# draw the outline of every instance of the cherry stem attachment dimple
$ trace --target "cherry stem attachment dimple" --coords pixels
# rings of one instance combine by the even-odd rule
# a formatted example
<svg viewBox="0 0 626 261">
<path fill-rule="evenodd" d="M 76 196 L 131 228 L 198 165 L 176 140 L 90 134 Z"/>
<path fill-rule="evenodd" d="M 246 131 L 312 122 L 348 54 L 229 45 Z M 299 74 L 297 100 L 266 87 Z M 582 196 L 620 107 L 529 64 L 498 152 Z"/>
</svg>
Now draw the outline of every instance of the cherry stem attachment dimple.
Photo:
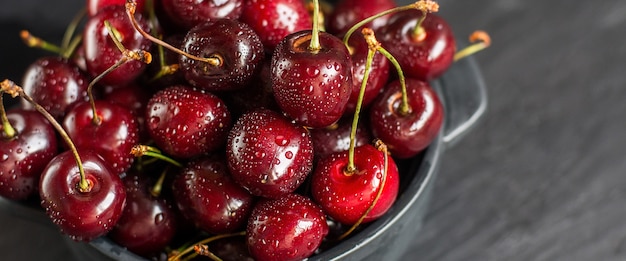
<svg viewBox="0 0 626 261">
<path fill-rule="evenodd" d="M 343 240 L 349 235 L 358 227 L 374 208 L 381 197 L 385 186 L 388 173 L 388 168 L 389 154 L 386 145 L 382 141 L 377 139 L 374 143 L 375 148 L 383 154 L 384 160 L 384 164 L 383 175 L 382 175 L 380 188 L 378 189 L 377 193 L 372 202 L 372 203 L 359 219 L 351 227 L 338 238 L 338 240 Z"/>
<path fill-rule="evenodd" d="M 213 55 L 204 58 L 193 55 L 183 51 L 167 43 L 162 40 L 155 37 L 146 32 L 140 27 L 135 18 L 136 4 L 135 0 L 127 0 L 125 6 L 127 14 L 130 20 L 132 25 L 136 31 L 149 40 L 158 45 L 160 45 L 180 55 L 182 55 L 190 59 L 195 60 L 202 62 L 205 62 L 212 66 L 223 66 L 223 59 L 217 55 Z"/>
<path fill-rule="evenodd" d="M 175 166 L 180 168 L 184 165 L 174 159 L 163 154 L 160 150 L 155 147 L 150 146 L 146 145 L 134 145 L 130 152 L 133 156 L 138 157 L 147 156 L 159 159 L 167 162 Z"/>
<path fill-rule="evenodd" d="M 0 91 L 0 117 L 5 135 L 4 135 L 7 139 L 11 139 L 15 137 L 17 134 L 16 130 L 13 127 L 10 123 L 8 119 L 4 105 L 3 97 L 3 93 L 4 92 Z"/>
<path fill-rule="evenodd" d="M 491 45 L 491 39 L 488 33 L 484 32 L 486 31 L 476 30 L 469 36 L 469 40 L 472 44 L 455 53 L 453 60 L 456 61 L 471 55 L 485 49 Z"/>
<path fill-rule="evenodd" d="M 53 116 L 40 105 L 36 102 L 28 95 L 24 91 L 21 87 L 17 85 L 13 82 L 7 79 L 0 83 L 0 92 L 5 92 L 15 97 L 20 96 L 31 104 L 34 108 L 38 112 L 43 115 L 58 132 L 61 137 L 69 148 L 74 157 L 76 161 L 80 176 L 80 180 L 78 186 L 79 191 L 84 193 L 91 192 L 92 184 L 86 180 L 85 173 L 82 162 L 77 149 L 73 142 L 67 133 L 64 129 Z"/>
<path fill-rule="evenodd" d="M 184 255 L 192 252 L 193 251 L 197 251 L 196 248 L 199 248 L 199 250 L 203 250 L 203 246 L 214 241 L 226 238 L 240 236 L 246 236 L 245 230 L 240 232 L 232 233 L 213 236 L 200 241 L 185 249 L 181 251 L 174 256 L 168 258 L 168 261 L 177 261 L 181 259 Z M 215 260 L 223 260 L 208 251 L 210 253 L 203 253 L 195 252 L 198 254 L 204 255 L 209 257 Z"/>
<path fill-rule="evenodd" d="M 416 24 L 412 33 L 412 38 L 418 41 L 422 41 L 426 36 L 426 32 L 422 26 L 422 25 L 428 14 L 428 13 L 437 12 L 440 6 L 435 2 L 431 0 L 421 0 L 415 3 L 417 9 L 422 12 L 422 16 L 418 20 Z"/>
</svg>

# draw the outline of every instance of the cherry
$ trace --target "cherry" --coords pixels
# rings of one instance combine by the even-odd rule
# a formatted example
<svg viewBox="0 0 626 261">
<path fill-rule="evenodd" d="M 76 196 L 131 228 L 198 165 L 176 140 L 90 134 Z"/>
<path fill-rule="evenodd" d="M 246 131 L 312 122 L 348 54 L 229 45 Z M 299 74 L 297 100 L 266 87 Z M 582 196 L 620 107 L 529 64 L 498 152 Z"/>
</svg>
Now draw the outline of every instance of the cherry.
<svg viewBox="0 0 626 261">
<path fill-rule="evenodd" d="M 199 24 L 190 30 L 183 41 L 182 51 L 189 54 L 210 59 L 208 62 L 201 61 L 180 55 L 180 68 L 188 82 L 196 87 L 212 91 L 216 91 L 240 89 L 249 83 L 264 57 L 263 46 L 258 36 L 247 24 L 231 19 L 215 19 L 208 22 Z"/>
<path fill-rule="evenodd" d="M 432 14 L 426 15 L 424 11 L 416 10 L 406 10 L 394 14 L 389 20 L 387 24 L 381 28 L 379 33 L 380 41 L 388 50 L 397 59 L 407 76 L 423 80 L 430 80 L 438 77 L 449 68 L 452 63 L 456 49 L 456 43 L 452 30 L 442 17 Z"/>
<path fill-rule="evenodd" d="M 241 18 L 242 21 L 251 26 L 260 37 L 263 44 L 266 50 L 271 53 L 281 40 L 288 35 L 303 30 L 311 29 L 312 19 L 310 14 L 304 2 L 300 0 L 250 0 L 244 2 L 243 11 Z"/>
<path fill-rule="evenodd" d="M 400 81 L 395 81 L 388 84 L 383 93 L 372 105 L 370 109 L 370 118 L 373 135 L 386 143 L 392 155 L 397 158 L 408 158 L 413 156 L 425 149 L 434 139 L 439 132 L 443 122 L 444 112 L 443 107 L 436 93 L 427 82 L 406 78 L 406 91 L 408 99 L 408 105 L 410 109 L 406 112 L 402 112 L 401 107 L 403 102 Z"/>
<path fill-rule="evenodd" d="M 86 6 L 87 8 L 87 13 L 89 16 L 93 16 L 97 14 L 100 10 L 105 8 L 109 6 L 124 6 L 127 0 L 87 0 Z M 145 0 L 134 0 L 137 4 L 139 10 L 143 10 L 145 4 Z"/>
<path fill-rule="evenodd" d="M 88 102 L 82 102 L 74 106 L 67 114 L 63 121 L 63 125 L 68 134 L 78 148 L 87 148 L 95 150 L 105 159 L 111 170 L 118 175 L 123 173 L 129 169 L 135 158 L 130 153 L 131 148 L 138 143 L 139 137 L 139 133 L 138 124 L 134 115 L 129 109 L 113 103 L 103 100 L 94 101 L 95 108 Z M 97 118 L 94 118 L 94 109 L 96 110 Z"/>
<path fill-rule="evenodd" d="M 313 147 L 309 132 L 303 127 L 295 124 L 279 113 L 265 109 L 258 109 L 241 116 L 231 130 L 228 138 L 226 150 L 229 170 L 235 180 L 254 195 L 273 198 L 277 198 L 295 191 L 304 181 L 312 168 L 313 154 Z"/>
<path fill-rule="evenodd" d="M 37 189 L 41 173 L 50 160 L 57 154 L 57 139 L 54 130 L 44 117 L 34 111 L 18 109 L 13 109 L 6 114 L 6 122 L 2 121 L 2 129 L 0 129 L 0 195 L 6 198 L 17 200 L 24 200 L 35 194 Z M 4 114 L 3 108 L 0 113 Z"/>
<path fill-rule="evenodd" d="M 221 148 L 225 144 L 231 124 L 230 112 L 222 100 L 213 94 L 182 85 L 175 85 L 157 92 L 149 101 L 146 110 L 147 129 L 154 142 L 165 152 L 175 157 L 190 158 Z"/>
<path fill-rule="evenodd" d="M 272 88 L 272 84 L 270 80 L 270 64 L 269 59 L 264 61 L 260 66 L 259 72 L 253 76 L 253 78 L 250 84 L 242 89 L 229 92 L 221 96 L 229 105 L 232 114 L 237 118 L 243 114 L 260 108 L 264 108 L 278 111 L 279 109 L 273 94 Z"/>
<path fill-rule="evenodd" d="M 220 157 L 201 157 L 190 162 L 173 181 L 172 188 L 177 205 L 184 216 L 199 228 L 212 234 L 220 234 L 233 232 L 244 227 L 254 204 L 254 197 L 246 190 L 234 182 L 228 171 L 226 160 Z"/>
<path fill-rule="evenodd" d="M 273 89 L 275 98 L 281 109 L 290 117 L 300 124 L 315 128 L 325 127 L 337 122 L 344 112 L 352 90 L 352 64 L 348 50 L 338 38 L 325 32 L 319 32 L 319 49 L 311 48 L 313 31 L 301 31 L 287 36 L 277 47 L 272 57 L 271 66 Z"/>
<path fill-rule="evenodd" d="M 51 56 L 40 58 L 28 67 L 24 75 L 23 84 L 24 91 L 33 98 L 36 102 L 42 106 L 57 119 L 62 119 L 66 112 L 68 107 L 79 101 L 86 101 L 89 81 L 88 77 L 73 63 L 64 58 Z M 32 105 L 23 99 L 22 102 L 23 108 L 32 109 Z"/>
<path fill-rule="evenodd" d="M 234 237 L 217 240 L 213 242 L 209 245 L 209 249 L 212 249 L 215 255 L 223 260 L 242 261 L 255 261 L 250 255 L 248 249 L 247 243 L 245 237 L 241 236 L 242 237 Z"/>
<path fill-rule="evenodd" d="M 371 16 L 392 8 L 396 7 L 395 1 L 391 0 L 343 0 L 336 3 L 333 10 L 329 15 L 326 21 L 326 25 L 328 32 L 337 35 L 344 35 L 349 29 L 360 21 L 365 19 Z M 369 23 L 365 24 L 366 27 L 376 30 L 386 24 L 389 18 L 389 14 L 378 18 Z"/>
<path fill-rule="evenodd" d="M 244 0 L 222 0 L 218 1 L 212 0 L 162 0 L 161 2 L 162 8 L 170 21 L 187 30 L 199 24 L 216 19 L 224 18 L 231 19 L 238 19 L 242 12 Z"/>
<path fill-rule="evenodd" d="M 136 50 L 149 51 L 152 42 L 145 38 L 138 32 L 134 29 L 133 25 L 128 17 L 124 6 L 113 5 L 102 9 L 96 15 L 89 18 L 85 25 L 83 33 L 83 47 L 85 51 L 85 61 L 87 69 L 91 76 L 95 77 L 100 75 L 119 62 L 124 56 L 109 34 L 109 30 L 105 25 L 105 21 L 108 21 L 114 29 L 113 35 L 120 40 L 121 44 L 126 48 L 130 50 Z M 135 80 L 145 69 L 147 65 L 143 62 L 138 60 L 131 60 L 126 62 L 100 79 L 100 84 L 107 85 L 125 85 Z M 148 29 L 147 21 L 138 13 L 135 17 L 136 21 L 144 30 Z"/>
<path fill-rule="evenodd" d="M 139 140 L 147 140 L 149 137 L 145 123 L 145 112 L 149 99 L 151 98 L 152 92 L 143 86 L 135 83 L 120 88 L 110 88 L 106 89 L 103 99 L 126 108 L 131 111 L 138 124 L 139 132 Z"/>
<path fill-rule="evenodd" d="M 385 154 L 369 144 L 355 148 L 355 164 L 356 169 L 352 172 L 347 171 L 348 163 L 348 151 L 335 153 L 319 161 L 311 178 L 311 193 L 313 198 L 328 215 L 338 222 L 351 225 L 357 223 L 364 214 L 373 203 L 382 188 L 381 193 L 372 209 L 362 221 L 364 223 L 372 221 L 383 215 L 395 201 L 399 187 L 399 176 L 397 166 L 391 157 L 387 157 L 388 161 L 388 166 L 385 174 Z"/>
<path fill-rule="evenodd" d="M 302 260 L 313 254 L 329 231 L 325 216 L 320 207 L 308 198 L 297 194 L 289 194 L 277 199 L 267 199 L 258 203 L 253 210 L 247 226 L 246 233 L 248 248 L 252 256 L 258 261 L 271 260 Z"/>
<path fill-rule="evenodd" d="M 170 243 L 174 236 L 177 228 L 177 214 L 170 202 L 163 197 L 152 195 L 151 182 L 149 178 L 143 174 L 150 174 L 148 173 L 139 173 L 135 171 L 131 171 L 122 180 L 126 190 L 127 199 L 125 207 L 119 220 L 116 225 L 107 235 L 115 242 L 135 253 L 146 257 L 153 256 L 160 252 Z"/>
<path fill-rule="evenodd" d="M 78 153 L 82 161 L 87 188 L 83 189 L 80 184 L 82 179 L 79 167 L 71 151 L 64 152 L 54 157 L 42 172 L 39 187 L 41 204 L 54 223 L 60 227 L 61 231 L 76 241 L 88 241 L 105 234 L 113 228 L 121 216 L 126 200 L 126 193 L 122 182 L 118 175 L 111 171 L 103 158 L 93 151 L 89 150 L 83 150 Z"/>
<path fill-rule="evenodd" d="M 317 159 L 325 158 L 326 157 L 333 153 L 347 151 L 350 145 L 350 138 L 352 125 L 352 121 L 347 118 L 342 118 L 337 124 L 327 128 L 313 129 L 311 130 L 311 134 L 313 142 L 315 155 Z M 357 128 L 355 139 L 355 146 L 359 146 L 369 144 L 373 138 L 367 124 L 359 121 Z"/>
</svg>

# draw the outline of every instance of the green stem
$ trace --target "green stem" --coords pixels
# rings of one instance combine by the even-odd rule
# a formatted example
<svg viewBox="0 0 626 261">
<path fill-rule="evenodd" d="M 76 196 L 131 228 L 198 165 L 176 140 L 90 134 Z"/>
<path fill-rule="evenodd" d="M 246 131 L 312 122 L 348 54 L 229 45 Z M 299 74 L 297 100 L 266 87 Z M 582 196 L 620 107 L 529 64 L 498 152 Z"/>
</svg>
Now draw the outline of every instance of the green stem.
<svg viewBox="0 0 626 261">
<path fill-rule="evenodd" d="M 61 43 L 62 57 L 66 58 L 66 59 L 70 57 L 73 52 L 67 50 L 69 49 L 74 37 L 73 37 L 80 22 L 85 16 L 86 14 L 86 8 L 82 8 L 74 17 L 68 26 L 65 32 Z"/>
<path fill-rule="evenodd" d="M 174 159 L 163 154 L 161 151 L 154 147 L 145 145 L 137 145 L 132 148 L 130 153 L 136 157 L 147 156 L 159 159 L 167 162 L 177 167 L 182 168 L 183 166 L 184 165 Z"/>
<path fill-rule="evenodd" d="M 314 8 L 313 17 L 313 21 L 312 36 L 309 47 L 309 50 L 314 51 L 318 51 L 322 48 L 321 47 L 319 39 L 319 35 L 320 31 L 319 26 L 319 21 L 320 7 L 319 0 L 313 0 Z"/>
<path fill-rule="evenodd" d="M 20 33 L 20 37 L 23 41 L 28 47 L 38 48 L 58 54 L 62 53 L 62 48 L 54 44 L 48 42 L 31 34 L 30 32 L 26 30 L 22 30 Z"/>
<path fill-rule="evenodd" d="M 3 129 L 5 133 L 6 138 L 10 139 L 14 138 L 17 134 L 16 130 L 13 127 L 10 123 L 8 119 L 4 105 L 3 98 L 3 92 L 0 92 L 0 116 L 2 123 Z"/>
<path fill-rule="evenodd" d="M 344 36 L 343 41 L 345 46 L 348 47 L 348 41 L 351 36 L 355 31 L 368 23 L 369 23 L 376 19 L 389 14 L 402 11 L 413 9 L 415 8 L 415 4 L 410 4 L 403 6 L 397 7 L 383 11 L 377 14 L 371 16 L 362 20 L 353 26 L 348 30 Z"/>
<path fill-rule="evenodd" d="M 399 63 L 392 54 L 390 54 L 387 50 L 382 47 L 378 47 L 378 51 L 382 54 L 393 64 L 395 68 L 398 73 L 399 81 L 401 86 L 402 98 L 402 102 L 399 109 L 400 109 L 399 114 L 404 115 L 408 114 L 411 110 L 411 109 L 408 103 L 408 96 L 406 88 L 406 81 L 401 67 Z"/>
<path fill-rule="evenodd" d="M 199 245 L 205 245 L 214 241 L 220 239 L 238 236 L 245 236 L 247 232 L 243 231 L 241 232 L 232 233 L 228 234 L 216 235 L 200 241 L 185 249 L 181 251 L 175 256 L 168 259 L 173 261 L 176 260 L 180 260 L 184 255 L 193 251 L 194 251 L 194 246 Z"/>
</svg>

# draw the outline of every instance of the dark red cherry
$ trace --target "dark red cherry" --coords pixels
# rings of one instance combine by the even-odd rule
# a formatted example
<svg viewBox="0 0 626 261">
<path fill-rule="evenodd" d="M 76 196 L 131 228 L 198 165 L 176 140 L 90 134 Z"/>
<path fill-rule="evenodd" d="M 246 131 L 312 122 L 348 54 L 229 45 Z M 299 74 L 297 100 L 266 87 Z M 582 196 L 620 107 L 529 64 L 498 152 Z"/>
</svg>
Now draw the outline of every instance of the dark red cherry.
<svg viewBox="0 0 626 261">
<path fill-rule="evenodd" d="M 93 16 L 97 14 L 100 10 L 109 6 L 123 6 L 126 4 L 127 0 L 87 0 L 86 6 L 87 8 L 87 12 L 89 16 Z M 132 0 L 137 3 L 137 8 L 140 12 L 144 10 L 145 0 Z"/>
<path fill-rule="evenodd" d="M 325 216 L 320 207 L 306 197 L 296 194 L 289 194 L 277 199 L 267 199 L 260 202 L 256 205 L 250 217 L 246 231 L 247 243 L 251 255 L 258 261 L 273 260 L 302 260 L 313 254 L 329 231 Z"/>
<path fill-rule="evenodd" d="M 74 106 L 67 114 L 62 123 L 64 128 L 78 149 L 90 149 L 94 150 L 105 159 L 111 170 L 118 175 L 123 173 L 129 169 L 135 158 L 130 152 L 133 146 L 137 145 L 139 140 L 139 133 L 138 124 L 134 115 L 129 109 L 105 100 L 94 101 L 97 113 L 100 120 L 99 124 L 94 122 L 93 111 L 90 102 L 82 102 Z"/>
<path fill-rule="evenodd" d="M 85 54 L 85 63 L 88 71 L 91 76 L 95 77 L 101 74 L 118 62 L 124 56 L 111 38 L 104 23 L 105 21 L 109 21 L 112 27 L 116 30 L 116 34 L 125 48 L 129 50 L 137 50 L 150 51 L 152 42 L 144 37 L 137 31 L 133 27 L 124 7 L 114 5 L 102 9 L 96 15 L 89 18 L 85 25 L 83 33 L 83 46 Z M 131 60 L 109 73 L 98 82 L 104 85 L 125 85 L 133 81 L 146 69 L 146 63 L 136 60 Z M 136 19 L 139 25 L 146 31 L 150 31 L 146 19 L 138 13 Z"/>
<path fill-rule="evenodd" d="M 392 82 L 388 85 L 383 93 L 372 105 L 370 109 L 370 114 L 371 128 L 374 136 L 382 140 L 387 146 L 392 155 L 397 158 L 408 158 L 417 154 L 426 148 L 438 134 L 443 122 L 444 112 L 443 107 L 436 93 L 427 82 L 407 78 L 406 83 L 408 99 L 410 110 L 407 114 L 403 114 L 400 110 L 402 102 L 402 94 L 399 81 Z"/>
<path fill-rule="evenodd" d="M 254 261 L 254 258 L 251 257 L 248 250 L 246 239 L 244 236 L 239 237 L 233 237 L 217 240 L 210 243 L 208 247 L 215 255 L 219 257 L 223 260 L 240 261 Z"/>
<path fill-rule="evenodd" d="M 147 130 L 145 124 L 145 112 L 147 104 L 152 94 L 150 90 L 144 86 L 134 83 L 132 83 L 126 86 L 117 88 L 112 88 L 105 90 L 104 99 L 112 103 L 117 104 L 130 110 L 131 110 L 138 124 L 139 130 L 139 141 L 147 140 L 148 138 Z"/>
<path fill-rule="evenodd" d="M 243 0 L 169 0 L 162 0 L 161 2 L 162 8 L 171 22 L 186 30 L 190 29 L 199 24 L 216 19 L 226 18 L 235 20 L 239 18 L 242 12 Z"/>
<path fill-rule="evenodd" d="M 151 187 L 153 183 L 145 174 L 158 174 L 156 173 L 138 173 L 133 171 L 127 174 L 123 179 L 127 197 L 126 206 L 119 220 L 114 228 L 108 233 L 108 237 L 117 243 L 131 251 L 142 256 L 149 257 L 154 256 L 165 248 L 173 238 L 175 234 L 177 226 L 177 214 L 170 202 L 163 197 L 156 197 L 151 194 Z"/>
<path fill-rule="evenodd" d="M 249 0 L 244 2 L 243 13 L 240 20 L 251 26 L 259 36 L 267 52 L 271 53 L 281 40 L 288 35 L 299 31 L 311 29 L 312 25 L 312 18 L 303 0 Z"/>
<path fill-rule="evenodd" d="M 263 46 L 257 34 L 247 25 L 236 20 L 228 19 L 217 19 L 197 25 L 190 30 L 183 41 L 182 50 L 190 54 L 204 58 L 213 58 L 217 64 L 211 64 L 193 59 L 180 55 L 180 69 L 189 83 L 195 87 L 211 91 L 219 91 L 240 89 L 249 83 L 264 58 Z"/>
<path fill-rule="evenodd" d="M 312 143 L 309 132 L 303 127 L 295 124 L 279 113 L 265 109 L 260 109 L 242 115 L 231 130 L 227 142 L 227 159 L 230 172 L 236 181 L 255 195 L 266 197 L 277 198 L 295 191 L 305 180 L 312 167 L 313 153 Z"/>
<path fill-rule="evenodd" d="M 194 89 L 187 86 L 177 85 L 169 87 L 158 92 L 150 99 L 146 109 L 146 116 L 148 132 L 158 147 L 168 154 L 176 157 L 191 158 L 220 148 L 225 144 L 231 124 L 231 118 L 229 110 L 221 99 L 210 93 Z"/>
<path fill-rule="evenodd" d="M 391 0 L 341 0 L 336 3 L 333 10 L 329 15 L 326 21 L 326 27 L 328 32 L 337 35 L 343 35 L 354 25 L 363 20 L 371 16 L 387 10 L 396 7 L 395 1 Z M 386 24 L 389 18 L 389 14 L 376 19 L 364 26 L 376 30 Z"/>
<path fill-rule="evenodd" d="M 68 107 L 78 101 L 83 101 L 87 100 L 87 88 L 89 84 L 89 78 L 74 64 L 65 59 L 58 57 L 42 57 L 36 61 L 27 68 L 23 78 L 23 88 L 25 92 L 52 115 L 58 119 L 62 119 L 65 114 Z M 25 100 L 22 100 L 23 108 L 29 109 L 33 109 L 32 105 Z"/>
<path fill-rule="evenodd" d="M 237 118 L 243 114 L 260 108 L 264 108 L 278 111 L 279 109 L 273 94 L 272 85 L 270 78 L 270 62 L 268 58 L 262 62 L 261 67 L 250 83 L 245 87 L 241 89 L 225 93 L 221 97 L 228 103 L 234 118 Z"/>
<path fill-rule="evenodd" d="M 325 128 L 313 129 L 310 131 L 313 142 L 315 155 L 317 159 L 324 158 L 333 153 L 347 151 L 350 145 L 350 136 L 352 128 L 352 119 L 348 117 L 344 117 L 335 125 Z M 357 126 L 357 130 L 355 140 L 355 146 L 359 146 L 371 143 L 373 139 L 371 132 L 366 126 L 368 126 L 362 121 L 360 121 Z"/>
<path fill-rule="evenodd" d="M 229 233 L 244 228 L 254 204 L 255 197 L 235 182 L 230 175 L 225 159 L 220 157 L 201 157 L 190 162 L 174 180 L 172 190 L 179 209 L 186 218 L 194 223 L 199 228 L 212 234 L 218 234 Z"/>
<path fill-rule="evenodd" d="M 28 198 L 36 193 L 41 173 L 50 160 L 57 154 L 57 144 L 56 133 L 47 120 L 37 112 L 28 110 L 15 109 L 7 112 L 7 117 L 10 124 L 17 134 L 11 138 L 7 136 L 4 128 L 0 124 L 0 196 L 15 200 L 23 200 Z"/>
<path fill-rule="evenodd" d="M 354 153 L 356 171 L 350 174 L 346 173 L 348 162 L 348 151 L 333 154 L 319 161 L 311 178 L 311 193 L 314 200 L 320 205 L 324 212 L 338 222 L 345 224 L 355 224 L 373 203 L 383 183 L 385 160 L 384 153 L 368 144 L 356 148 Z M 375 205 L 363 221 L 364 223 L 372 221 L 383 215 L 395 201 L 399 187 L 399 176 L 397 167 L 392 158 L 388 156 L 388 168 L 382 193 Z"/>
<path fill-rule="evenodd" d="M 344 112 L 352 90 L 352 64 L 349 52 L 341 40 L 334 36 L 324 32 L 319 33 L 320 50 L 309 50 L 312 35 L 312 31 L 301 31 L 287 36 L 276 48 L 271 59 L 271 77 L 275 97 L 279 106 L 287 115 L 298 123 L 310 127 L 317 128 L 329 126 L 339 120 Z"/>
<path fill-rule="evenodd" d="M 53 158 L 42 173 L 39 188 L 42 206 L 55 224 L 72 239 L 78 241 L 88 241 L 108 233 L 115 225 L 121 216 L 126 200 L 126 194 L 123 183 L 117 174 L 110 170 L 104 159 L 93 151 L 85 150 L 79 152 L 85 172 L 85 176 L 90 188 L 88 192 L 83 192 L 79 189 L 80 177 L 78 166 L 75 159 L 70 151 L 62 153 Z"/>
<path fill-rule="evenodd" d="M 451 29 L 445 20 L 435 14 L 428 14 L 421 26 L 423 27 L 424 33 L 417 36 L 413 33 L 416 25 L 419 19 L 423 15 L 421 11 L 415 10 L 409 10 L 396 13 L 391 17 L 386 25 L 382 27 L 377 35 L 382 44 L 398 61 L 406 76 L 423 80 L 431 80 L 443 74 L 449 67 L 452 63 L 456 48 L 455 38 Z"/>
</svg>

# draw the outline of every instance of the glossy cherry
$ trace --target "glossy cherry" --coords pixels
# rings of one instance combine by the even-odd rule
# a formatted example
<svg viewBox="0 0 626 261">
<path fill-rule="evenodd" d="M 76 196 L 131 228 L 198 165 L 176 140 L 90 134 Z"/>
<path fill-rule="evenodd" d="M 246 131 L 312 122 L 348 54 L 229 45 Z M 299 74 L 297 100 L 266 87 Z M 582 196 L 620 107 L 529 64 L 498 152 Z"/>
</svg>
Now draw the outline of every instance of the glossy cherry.
<svg viewBox="0 0 626 261">
<path fill-rule="evenodd" d="M 99 122 L 94 121 L 94 117 L 92 107 L 89 102 L 82 102 L 73 106 L 61 123 L 78 149 L 92 149 L 96 151 L 105 159 L 111 170 L 118 175 L 123 173 L 130 168 L 134 160 L 134 156 L 130 154 L 131 148 L 139 143 L 139 133 L 138 124 L 132 111 L 119 105 L 103 100 L 94 101 Z"/>
<path fill-rule="evenodd" d="M 89 190 L 84 192 L 79 189 L 79 183 L 81 179 L 76 160 L 70 151 L 63 152 L 52 159 L 42 173 L 39 185 L 39 190 L 42 206 L 55 224 L 72 239 L 78 241 L 88 241 L 105 234 L 113 228 L 121 216 L 126 200 L 126 194 L 124 186 L 118 175 L 111 171 L 103 158 L 93 151 L 89 150 L 83 150 L 79 153 L 85 172 L 85 178 L 89 185 Z"/>
<path fill-rule="evenodd" d="M 298 0 L 250 0 L 244 1 L 243 12 L 240 20 L 251 26 L 259 36 L 264 46 L 268 53 L 272 53 L 274 49 L 282 39 L 288 35 L 299 31 L 311 29 L 312 19 L 304 1 Z"/>
<path fill-rule="evenodd" d="M 175 157 L 186 158 L 191 158 L 220 148 L 225 144 L 231 124 L 230 112 L 222 100 L 213 94 L 182 85 L 175 85 L 157 92 L 150 100 L 146 109 L 146 116 L 148 132 L 158 147 L 166 153 Z"/>
<path fill-rule="evenodd" d="M 35 195 L 37 190 L 41 173 L 51 159 L 58 153 L 56 133 L 53 128 L 45 118 L 35 111 L 17 109 L 13 109 L 7 113 L 8 122 L 16 133 L 11 137 L 7 136 L 5 129 L 0 124 L 0 196 L 15 200 L 23 200 Z"/>
<path fill-rule="evenodd" d="M 184 30 L 188 30 L 197 25 L 211 20 L 224 18 L 236 20 L 241 16 L 244 0 L 222 0 L 218 1 L 212 0 L 162 0 L 161 2 L 162 8 L 170 21 L 176 24 Z"/>
<path fill-rule="evenodd" d="M 212 59 L 214 64 L 191 59 L 186 56 L 180 56 L 180 69 L 189 83 L 195 87 L 211 91 L 219 91 L 240 89 L 248 84 L 260 66 L 264 56 L 263 44 L 257 35 L 247 24 L 231 19 L 215 19 L 208 22 L 202 23 L 192 28 L 183 40 L 182 51 L 199 57 Z"/>
<path fill-rule="evenodd" d="M 289 194 L 280 198 L 263 200 L 256 205 L 250 217 L 246 231 L 247 243 L 251 255 L 258 261 L 273 260 L 302 260 L 313 254 L 329 231 L 325 216 L 320 207 L 308 198 L 297 194 Z"/>
<path fill-rule="evenodd" d="M 387 50 L 397 59 L 405 74 L 408 77 L 424 80 L 430 80 L 438 77 L 446 71 L 452 63 L 456 49 L 456 43 L 452 30 L 444 19 L 434 14 L 428 14 L 421 24 L 423 31 L 419 34 L 415 34 L 415 28 L 419 19 L 423 16 L 423 12 L 418 10 L 407 10 L 395 14 L 391 17 L 386 25 L 382 27 L 377 35 L 380 41 Z"/>
<path fill-rule="evenodd" d="M 113 241 L 133 252 L 142 256 L 149 257 L 153 256 L 162 251 L 171 241 L 176 233 L 178 217 L 171 202 L 164 197 L 156 196 L 152 195 L 151 191 L 152 181 L 145 175 L 154 173 L 139 173 L 135 171 L 131 171 L 122 180 L 126 190 L 127 199 L 125 208 L 116 226 L 107 234 Z"/>
<path fill-rule="evenodd" d="M 395 1 L 391 0 L 342 0 L 335 3 L 333 10 L 329 15 L 326 21 L 326 25 L 328 32 L 337 35 L 343 35 L 354 25 L 362 20 L 371 16 L 387 10 L 396 7 Z M 364 26 L 376 30 L 386 24 L 389 18 L 389 14 L 376 19 Z"/>
<path fill-rule="evenodd" d="M 339 152 L 348 151 L 350 144 L 350 138 L 352 126 L 352 119 L 343 117 L 337 124 L 327 128 L 313 129 L 310 131 L 314 146 L 315 157 L 318 159 L 324 158 L 334 153 Z M 355 146 L 359 146 L 371 143 L 373 137 L 368 125 L 362 121 L 360 121 L 357 127 L 355 139 Z"/>
<path fill-rule="evenodd" d="M 301 31 L 287 36 L 276 48 L 271 61 L 271 77 L 275 99 L 280 107 L 288 116 L 304 126 L 316 128 L 325 127 L 335 123 L 343 115 L 352 90 L 352 63 L 349 52 L 340 39 L 325 32 L 319 32 L 319 50 L 310 50 L 312 31 Z"/>
<path fill-rule="evenodd" d="M 346 170 L 348 163 L 348 151 L 333 154 L 319 161 L 311 178 L 311 193 L 313 198 L 328 215 L 338 222 L 351 225 L 356 223 L 372 205 L 382 185 L 382 193 L 373 208 L 363 220 L 363 223 L 372 221 L 380 217 L 390 208 L 397 198 L 399 186 L 399 176 L 397 166 L 391 157 L 387 157 L 388 165 L 384 186 L 382 181 L 385 174 L 385 159 L 384 154 L 373 146 L 368 144 L 355 148 L 355 163 L 356 171 L 349 174 Z"/>
<path fill-rule="evenodd" d="M 96 15 L 89 18 L 86 23 L 83 32 L 83 46 L 85 54 L 85 62 L 87 70 L 92 77 L 96 77 L 104 72 L 122 59 L 123 55 L 112 39 L 104 22 L 107 20 L 116 31 L 115 35 L 120 39 L 122 45 L 128 50 L 137 50 L 150 51 L 152 42 L 145 38 L 138 32 L 136 31 L 126 13 L 125 7 L 114 5 L 102 9 Z M 102 78 L 99 83 L 103 85 L 125 85 L 135 80 L 145 70 L 146 66 L 144 62 L 136 60 L 130 60 L 125 63 Z M 146 20 L 138 13 L 135 17 L 141 27 L 146 31 L 150 31 Z"/>
<path fill-rule="evenodd" d="M 260 109 L 242 115 L 231 130 L 228 138 L 226 150 L 229 170 L 236 181 L 255 195 L 266 197 L 277 198 L 295 191 L 304 181 L 312 168 L 313 154 L 313 147 L 309 132 L 303 127 L 295 124 L 279 113 L 265 109 Z"/>
<path fill-rule="evenodd" d="M 87 90 L 89 83 L 89 77 L 83 72 L 72 62 L 60 57 L 41 57 L 27 68 L 23 78 L 23 89 L 36 102 L 42 106 L 57 119 L 62 119 L 65 114 L 68 107 L 73 104 L 79 101 L 85 101 L 88 99 Z M 22 104 L 23 108 L 30 109 L 34 107 L 28 102 L 23 100 Z"/>
<path fill-rule="evenodd" d="M 439 132 L 443 123 L 444 112 L 443 107 L 436 93 L 427 82 L 413 79 L 406 79 L 406 84 L 408 100 L 410 111 L 405 114 L 401 112 L 400 108 L 402 101 L 402 96 L 401 87 L 399 81 L 390 82 L 383 93 L 372 105 L 370 109 L 370 114 L 371 128 L 374 136 L 382 140 L 388 147 L 392 155 L 397 158 L 408 158 L 417 154 L 426 148 L 435 138 Z"/>
</svg>

